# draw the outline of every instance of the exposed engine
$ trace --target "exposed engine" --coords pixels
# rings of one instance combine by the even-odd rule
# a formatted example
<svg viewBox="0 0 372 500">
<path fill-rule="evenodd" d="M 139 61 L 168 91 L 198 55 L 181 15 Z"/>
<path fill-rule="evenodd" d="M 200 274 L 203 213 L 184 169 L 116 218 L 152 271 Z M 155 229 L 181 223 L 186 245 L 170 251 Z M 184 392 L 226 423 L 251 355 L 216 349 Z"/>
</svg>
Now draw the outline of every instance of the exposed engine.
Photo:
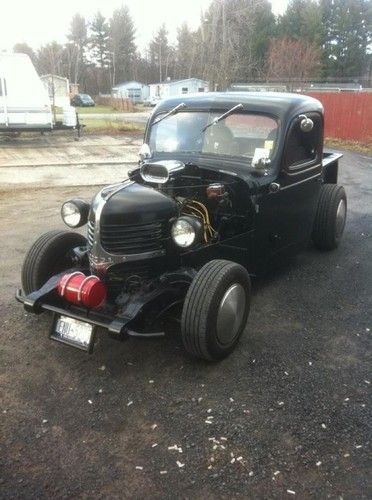
<svg viewBox="0 0 372 500">
<path fill-rule="evenodd" d="M 252 213 L 251 207 L 242 201 L 247 199 L 246 184 L 240 181 L 237 177 L 211 169 L 201 168 L 194 165 L 184 165 L 180 166 L 180 162 L 174 162 L 175 166 L 173 170 L 171 161 L 163 163 L 158 162 L 149 166 L 153 169 L 146 165 L 146 172 L 144 176 L 136 176 L 136 182 L 155 185 L 156 173 L 161 181 L 156 186 L 157 190 L 173 198 L 176 202 L 179 210 L 179 214 L 196 218 L 203 224 L 203 243 L 211 243 L 229 237 L 244 231 L 248 227 Z"/>
<path fill-rule="evenodd" d="M 178 268 L 182 254 L 200 249 L 206 245 L 218 243 L 247 231 L 251 225 L 252 208 L 247 203 L 247 186 L 238 177 L 211 169 L 177 163 L 175 169 L 160 162 L 153 167 L 147 164 L 144 176 L 138 169 L 130 174 L 130 180 L 118 186 L 106 189 L 93 200 L 88 224 L 89 258 L 92 273 L 102 277 L 107 285 L 111 296 L 116 296 L 122 291 L 132 293 L 166 270 Z M 185 225 L 193 233 L 189 242 Z M 184 225 L 177 234 L 177 224 Z"/>
</svg>

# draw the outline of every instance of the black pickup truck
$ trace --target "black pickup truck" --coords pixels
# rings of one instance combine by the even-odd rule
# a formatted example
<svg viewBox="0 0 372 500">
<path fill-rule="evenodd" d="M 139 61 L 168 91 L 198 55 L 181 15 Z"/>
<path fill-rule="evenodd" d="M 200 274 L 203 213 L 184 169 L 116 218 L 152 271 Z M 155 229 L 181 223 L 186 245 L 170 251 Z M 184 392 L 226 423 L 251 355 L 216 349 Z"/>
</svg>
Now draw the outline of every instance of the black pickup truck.
<svg viewBox="0 0 372 500">
<path fill-rule="evenodd" d="M 79 199 L 66 201 L 61 208 L 62 219 L 71 229 L 86 225 L 86 237 L 75 231 L 50 231 L 39 237 L 26 255 L 22 271 L 22 290 L 17 290 L 16 297 L 31 312 L 51 311 L 54 315 L 50 338 L 89 351 L 93 348 L 95 336 L 102 326 L 113 338 L 124 339 L 133 336 L 149 337 L 164 334 L 172 317 L 180 327 L 184 348 L 194 356 L 209 360 L 221 359 L 233 350 L 246 326 L 250 307 L 251 277 L 259 273 L 278 257 L 298 252 L 311 242 L 321 250 L 333 250 L 338 246 L 345 226 L 347 202 L 344 188 L 337 184 L 339 155 L 323 153 L 323 108 L 319 101 L 303 95 L 272 93 L 211 93 L 170 98 L 157 105 L 147 124 L 138 167 L 130 171 L 127 180 L 103 188 L 89 203 Z"/>
</svg>

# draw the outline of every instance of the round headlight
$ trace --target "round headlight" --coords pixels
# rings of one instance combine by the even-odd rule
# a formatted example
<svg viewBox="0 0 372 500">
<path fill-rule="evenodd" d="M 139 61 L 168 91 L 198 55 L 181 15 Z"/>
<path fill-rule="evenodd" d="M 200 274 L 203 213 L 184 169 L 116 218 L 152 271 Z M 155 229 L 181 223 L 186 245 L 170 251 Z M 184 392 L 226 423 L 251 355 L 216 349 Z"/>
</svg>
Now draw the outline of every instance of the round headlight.
<svg viewBox="0 0 372 500">
<path fill-rule="evenodd" d="M 81 200 L 71 200 L 66 202 L 62 206 L 61 211 L 61 215 L 64 222 L 67 226 L 75 228 L 79 227 L 86 224 L 88 218 L 89 208 L 88 204 Z"/>
<path fill-rule="evenodd" d="M 188 217 L 181 217 L 174 222 L 171 231 L 172 238 L 175 243 L 179 246 L 185 248 L 190 246 L 194 243 L 197 236 L 197 229 L 194 224 L 192 220 L 188 220 Z"/>
</svg>

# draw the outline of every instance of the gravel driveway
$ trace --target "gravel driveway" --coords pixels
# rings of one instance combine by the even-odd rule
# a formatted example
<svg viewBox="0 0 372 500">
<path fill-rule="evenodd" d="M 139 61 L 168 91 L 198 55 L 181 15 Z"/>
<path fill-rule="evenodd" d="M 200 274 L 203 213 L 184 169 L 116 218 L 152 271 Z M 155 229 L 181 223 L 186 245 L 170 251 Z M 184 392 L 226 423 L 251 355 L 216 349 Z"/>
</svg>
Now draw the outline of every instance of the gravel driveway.
<svg viewBox="0 0 372 500">
<path fill-rule="evenodd" d="M 2 236 L 0 251 L 1 397 L 1 439 L 0 498 L 198 498 L 329 498 L 357 499 L 371 497 L 370 466 L 370 422 L 372 293 L 372 158 L 346 152 L 341 164 L 341 178 L 349 198 L 349 214 L 343 244 L 334 253 L 320 253 L 311 247 L 286 266 L 255 282 L 252 309 L 245 334 L 237 350 L 227 359 L 218 364 L 199 362 L 185 356 L 177 331 L 168 339 L 116 342 L 101 334 L 92 356 L 47 340 L 50 317 L 28 315 L 12 297 L 20 280 L 20 268 L 25 250 L 42 231 L 63 227 L 59 214 L 61 201 L 71 196 L 90 197 L 96 191 L 95 187 L 1 190 L 0 228 Z"/>
</svg>

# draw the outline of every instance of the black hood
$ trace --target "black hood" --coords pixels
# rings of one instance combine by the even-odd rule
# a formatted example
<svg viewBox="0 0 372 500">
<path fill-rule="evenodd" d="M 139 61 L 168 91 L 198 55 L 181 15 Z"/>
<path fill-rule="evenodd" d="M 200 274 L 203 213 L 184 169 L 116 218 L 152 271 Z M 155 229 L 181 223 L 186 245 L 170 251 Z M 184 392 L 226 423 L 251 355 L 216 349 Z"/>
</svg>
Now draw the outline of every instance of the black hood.
<svg viewBox="0 0 372 500">
<path fill-rule="evenodd" d="M 132 225 L 166 221 L 177 215 L 177 205 L 173 199 L 152 188 L 133 182 L 131 182 L 118 188 L 114 194 L 108 195 L 101 214 L 101 224 L 105 224 Z"/>
</svg>

